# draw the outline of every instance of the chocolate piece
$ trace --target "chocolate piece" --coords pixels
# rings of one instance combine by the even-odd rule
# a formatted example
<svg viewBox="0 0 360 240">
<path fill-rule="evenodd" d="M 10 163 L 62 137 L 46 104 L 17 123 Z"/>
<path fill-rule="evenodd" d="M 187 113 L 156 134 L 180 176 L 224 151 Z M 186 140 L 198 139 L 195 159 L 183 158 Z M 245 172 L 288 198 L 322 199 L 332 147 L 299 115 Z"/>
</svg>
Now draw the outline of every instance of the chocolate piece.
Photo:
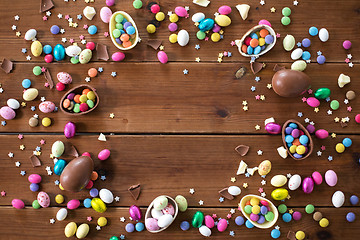
<svg viewBox="0 0 360 240">
<path fill-rule="evenodd" d="M 129 192 L 135 200 L 138 200 L 141 190 L 140 184 L 135 185 L 131 186 L 130 186 L 128 190 Z"/>
<path fill-rule="evenodd" d="M 228 188 L 225 188 L 219 191 L 219 193 L 220 195 L 229 200 L 233 200 L 234 198 L 235 197 L 228 192 Z"/>
<path fill-rule="evenodd" d="M 49 85 L 49 86 L 51 90 L 54 86 L 54 83 L 52 79 L 51 75 L 48 69 L 47 68 L 44 74 L 44 77 L 47 82 Z"/>
<path fill-rule="evenodd" d="M 2 62 L 1 67 L 7 74 L 10 73 L 13 68 L 13 62 L 5 58 L 4 58 Z"/>
<path fill-rule="evenodd" d="M 96 47 L 97 55 L 97 59 L 99 59 L 107 61 L 109 60 L 109 55 L 107 50 L 107 46 L 103 44 L 99 43 L 97 43 Z"/>
<path fill-rule="evenodd" d="M 251 62 L 251 72 L 252 70 L 253 74 L 256 74 L 260 72 L 265 66 L 265 65 L 266 64 L 257 62 L 253 61 L 255 62 Z"/>
<path fill-rule="evenodd" d="M 29 158 L 33 167 L 38 167 L 42 165 L 40 160 L 39 159 L 36 155 L 31 155 L 33 156 L 29 156 L 31 157 Z"/>
<path fill-rule="evenodd" d="M 94 164 L 92 159 L 90 157 L 86 156 L 81 156 L 77 158 L 76 158 L 69 162 L 65 168 L 64 169 L 60 177 L 60 182 L 63 188 L 68 191 L 77 192 L 83 189 L 87 185 L 89 181 L 94 168 Z"/>
<path fill-rule="evenodd" d="M 274 91 L 279 95 L 283 97 L 296 97 L 305 93 L 308 88 L 309 88 L 311 80 L 309 76 L 303 72 L 294 70 L 286 69 L 277 72 L 273 75 L 272 82 L 272 86 Z"/>
<path fill-rule="evenodd" d="M 155 50 L 157 50 L 161 44 L 162 42 L 161 40 L 151 39 L 147 41 L 147 45 L 151 47 Z"/>
<path fill-rule="evenodd" d="M 242 156 L 244 156 L 248 153 L 249 149 L 249 146 L 245 145 L 240 145 L 236 147 L 235 150 L 236 151 Z"/>
<path fill-rule="evenodd" d="M 68 158 L 79 157 L 79 154 L 77 150 L 73 144 L 69 142 L 66 142 L 65 145 L 65 150 L 62 157 L 64 158 Z"/>
<path fill-rule="evenodd" d="M 292 240 L 296 240 L 296 236 L 295 232 L 294 232 L 290 230 L 289 231 L 287 235 L 287 239 Z"/>
<path fill-rule="evenodd" d="M 274 72 L 280 71 L 281 70 L 286 69 L 285 66 L 281 66 L 277 64 L 276 63 L 273 69 Z"/>
<path fill-rule="evenodd" d="M 344 128 L 348 126 L 347 123 L 341 121 L 340 124 L 342 128 Z"/>
<path fill-rule="evenodd" d="M 235 75 L 236 79 L 240 79 L 246 74 L 247 70 L 245 67 L 241 67 L 236 71 Z"/>
<path fill-rule="evenodd" d="M 54 7 L 54 5 L 52 1 L 53 0 L 40 0 L 40 12 L 44 12 L 49 10 Z"/>
</svg>

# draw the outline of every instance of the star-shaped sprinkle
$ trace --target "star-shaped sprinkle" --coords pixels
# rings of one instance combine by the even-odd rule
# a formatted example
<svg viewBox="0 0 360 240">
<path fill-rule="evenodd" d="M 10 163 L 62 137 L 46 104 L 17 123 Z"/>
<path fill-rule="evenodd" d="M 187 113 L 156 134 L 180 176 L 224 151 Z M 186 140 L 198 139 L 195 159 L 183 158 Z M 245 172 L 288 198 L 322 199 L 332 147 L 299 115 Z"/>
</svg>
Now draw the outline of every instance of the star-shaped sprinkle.
<svg viewBox="0 0 360 240">
<path fill-rule="evenodd" d="M 98 72 L 101 72 L 99 73 L 103 72 L 103 68 L 101 67 L 99 67 L 98 70 Z"/>
<path fill-rule="evenodd" d="M 227 55 L 229 56 L 227 57 L 230 57 L 232 56 L 232 53 L 230 52 L 229 51 Z"/>
<path fill-rule="evenodd" d="M 6 121 L 1 121 L 1 125 L 4 126 L 6 126 Z"/>
<path fill-rule="evenodd" d="M 294 0 L 293 3 L 294 6 L 297 6 L 299 2 L 296 0 Z"/>
<path fill-rule="evenodd" d="M 26 58 L 27 61 L 30 61 L 31 60 L 31 56 L 29 54 Z"/>
<path fill-rule="evenodd" d="M 96 231 L 97 229 L 98 231 L 102 229 L 101 228 L 98 224 L 96 227 Z"/>
<path fill-rule="evenodd" d="M 46 14 L 46 16 L 51 16 L 51 11 L 47 11 Z"/>
<path fill-rule="evenodd" d="M 261 185 L 266 185 L 266 180 L 263 179 L 261 182 Z"/>
<path fill-rule="evenodd" d="M 44 97 L 45 96 L 41 97 L 40 101 L 41 99 L 41 102 L 43 102 L 47 99 Z"/>
<path fill-rule="evenodd" d="M 65 33 L 65 29 L 61 28 L 63 29 L 60 29 L 60 33 L 63 34 Z"/>
<path fill-rule="evenodd" d="M 344 104 L 348 104 L 349 102 L 348 98 L 347 100 L 346 98 L 344 101 Z"/>
<path fill-rule="evenodd" d="M 246 106 L 248 103 L 246 100 L 243 100 L 242 103 L 242 105 Z"/>
<path fill-rule="evenodd" d="M 265 198 L 266 197 L 266 193 L 264 192 L 263 192 L 259 195 L 262 195 L 260 196 Z"/>
<path fill-rule="evenodd" d="M 82 15 L 80 14 L 78 14 L 77 17 L 78 20 L 81 20 L 82 19 Z"/>
<path fill-rule="evenodd" d="M 18 21 L 20 19 L 19 15 L 15 15 L 14 17 L 15 21 Z"/>
<path fill-rule="evenodd" d="M 196 50 L 199 50 L 200 49 L 200 45 L 198 44 L 196 44 L 195 47 Z"/>
<path fill-rule="evenodd" d="M 243 185 L 243 188 L 247 188 L 248 187 L 248 183 L 244 182 L 246 183 L 243 183 L 242 187 Z"/>
<path fill-rule="evenodd" d="M 47 16 L 43 16 L 42 19 L 43 21 L 47 21 L 48 19 L 48 17 Z"/>
<path fill-rule="evenodd" d="M 200 57 L 198 57 L 196 58 L 195 59 L 196 62 L 200 62 Z"/>
<path fill-rule="evenodd" d="M 254 86 L 253 87 L 252 85 L 251 90 L 253 93 L 256 89 L 256 87 Z"/>
<path fill-rule="evenodd" d="M 348 112 L 351 112 L 352 111 L 352 107 L 350 106 L 348 106 L 347 109 Z"/>
<path fill-rule="evenodd" d="M 114 113 L 110 113 L 109 116 L 112 120 L 115 116 L 115 114 Z"/>
<path fill-rule="evenodd" d="M 57 187 L 60 183 L 60 181 L 59 180 L 55 180 L 54 183 Z"/>
<path fill-rule="evenodd" d="M 21 145 L 19 146 L 20 150 L 24 150 L 25 149 L 25 145 Z"/>
<path fill-rule="evenodd" d="M 6 192 L 5 191 L 1 191 L 1 193 L 0 193 L 2 197 L 5 197 L 6 196 Z"/>
<path fill-rule="evenodd" d="M 54 224 L 55 223 L 55 219 L 51 218 L 53 219 L 50 219 L 50 224 Z"/>
<path fill-rule="evenodd" d="M 125 222 L 126 219 L 123 217 L 121 217 L 120 220 L 121 222 Z"/>
<path fill-rule="evenodd" d="M 276 33 L 276 38 L 280 38 L 281 36 L 281 34 L 280 33 Z"/>
<path fill-rule="evenodd" d="M 267 88 L 270 89 L 272 88 L 272 84 L 267 84 Z"/>
<path fill-rule="evenodd" d="M 204 202 L 205 201 L 201 200 L 198 202 L 201 207 L 204 203 Z"/>
<path fill-rule="evenodd" d="M 332 110 L 328 110 L 327 113 L 328 115 L 332 115 Z"/>
<path fill-rule="evenodd" d="M 291 178 L 292 176 L 292 174 L 288 173 L 287 176 L 287 178 Z"/>
<path fill-rule="evenodd" d="M 99 178 L 103 181 L 107 180 L 106 179 L 106 176 L 104 175 Z"/>
<path fill-rule="evenodd" d="M 263 153 L 263 151 L 262 150 L 258 150 L 257 153 L 260 157 Z"/>
<path fill-rule="evenodd" d="M 184 69 L 183 72 L 184 75 L 187 75 L 188 74 L 188 70 L 186 69 Z"/>
<path fill-rule="evenodd" d="M 319 51 L 317 53 L 318 56 L 322 55 L 322 53 L 323 52 Z"/>
<path fill-rule="evenodd" d="M 92 217 L 90 216 L 88 216 L 87 219 L 87 221 L 90 221 L 88 222 L 92 221 Z"/>
<path fill-rule="evenodd" d="M 275 13 L 276 11 L 275 7 L 273 7 L 270 9 L 271 13 Z"/>
<path fill-rule="evenodd" d="M 233 216 L 231 214 L 227 214 L 227 218 L 229 219 Z"/>
<path fill-rule="evenodd" d="M 17 28 L 17 26 L 16 25 L 12 25 L 12 27 L 11 27 L 14 32 Z"/>
<path fill-rule="evenodd" d="M 104 32 L 104 37 L 108 37 L 109 36 L 109 32 Z"/>
<path fill-rule="evenodd" d="M 62 17 L 64 16 L 60 13 L 56 16 L 60 19 L 64 18 Z"/>
<path fill-rule="evenodd" d="M 194 194 L 195 192 L 194 188 L 190 188 L 189 192 L 191 193 L 189 194 Z"/>
<path fill-rule="evenodd" d="M 279 225 L 275 226 L 275 229 L 279 230 L 281 228 L 278 226 Z"/>
<path fill-rule="evenodd" d="M 234 237 L 235 235 L 234 231 L 230 231 L 229 234 L 230 236 Z"/>
<path fill-rule="evenodd" d="M 348 59 L 352 59 L 352 55 L 350 54 L 348 54 L 347 57 Z"/>
<path fill-rule="evenodd" d="M 243 110 L 246 111 L 248 111 L 248 106 L 243 106 Z"/>
<path fill-rule="evenodd" d="M 224 202 L 224 198 L 222 197 L 220 197 L 219 200 L 220 203 Z"/>
<path fill-rule="evenodd" d="M 162 50 L 160 51 L 164 50 L 164 46 L 162 45 L 160 45 L 159 48 L 159 50 Z"/>
<path fill-rule="evenodd" d="M 117 196 L 113 199 L 117 202 L 121 201 L 120 200 L 120 197 L 118 196 Z"/>
<path fill-rule="evenodd" d="M 314 110 L 314 112 L 318 113 L 319 112 L 319 108 L 317 107 L 315 107 Z"/>
<path fill-rule="evenodd" d="M 340 121 L 339 117 L 335 117 L 334 120 L 335 122 L 339 122 Z"/>
<path fill-rule="evenodd" d="M 345 63 L 349 63 L 350 61 L 349 57 L 348 59 L 347 57 L 345 60 Z"/>
<path fill-rule="evenodd" d="M 230 181 L 234 183 L 235 181 L 236 183 L 236 178 L 235 177 L 231 177 Z"/>
<path fill-rule="evenodd" d="M 125 235 L 121 234 L 120 237 L 121 240 L 124 240 L 125 239 Z"/>
<path fill-rule="evenodd" d="M 220 14 L 217 12 L 215 12 L 214 15 L 216 17 Z"/>
<path fill-rule="evenodd" d="M 10 152 L 9 151 L 8 155 L 11 159 L 12 158 L 14 157 L 14 153 Z"/>
<path fill-rule="evenodd" d="M 27 54 L 27 49 L 26 48 L 22 48 L 21 52 L 25 54 L 26 52 Z"/>
<path fill-rule="evenodd" d="M 85 80 L 85 82 L 90 82 L 91 80 L 91 78 L 90 77 L 86 77 Z"/>
<path fill-rule="evenodd" d="M 40 142 L 41 145 L 44 145 L 46 141 L 43 139 L 41 139 Z"/>
<path fill-rule="evenodd" d="M 111 75 L 112 77 L 116 77 L 117 73 L 116 72 L 112 72 Z"/>
<path fill-rule="evenodd" d="M 261 127 L 259 125 L 255 125 L 255 130 L 260 130 Z"/>
<path fill-rule="evenodd" d="M 250 177 L 250 174 L 249 173 L 245 173 L 245 177 L 248 177 L 246 178 Z"/>
<path fill-rule="evenodd" d="M 317 151 L 317 156 L 319 156 L 319 158 L 322 154 L 322 152 L 321 151 Z"/>
<path fill-rule="evenodd" d="M 24 176 L 26 173 L 26 171 L 22 171 L 21 170 L 20 175 Z"/>
<path fill-rule="evenodd" d="M 305 118 L 304 121 L 305 123 L 309 123 L 310 121 L 310 119 L 309 118 Z"/>
<path fill-rule="evenodd" d="M 3 91 L 3 88 L 0 88 L 0 93 L 3 93 L 4 89 Z"/>
<path fill-rule="evenodd" d="M 262 0 L 260 1 L 260 5 L 264 5 L 266 3 L 264 2 L 266 1 Z"/>
<path fill-rule="evenodd" d="M 263 188 L 260 188 L 258 189 L 259 193 L 260 193 L 264 192 Z"/>
<path fill-rule="evenodd" d="M 351 62 L 347 64 L 349 65 L 348 66 L 351 68 L 355 65 Z"/>
<path fill-rule="evenodd" d="M 331 136 L 332 138 L 336 138 L 336 133 L 332 133 Z"/>
<path fill-rule="evenodd" d="M 327 150 L 326 149 L 326 148 L 323 144 L 321 147 L 322 152 L 323 151 Z"/>
<path fill-rule="evenodd" d="M 328 160 L 331 161 L 333 160 L 333 157 L 332 156 L 328 156 Z"/>
<path fill-rule="evenodd" d="M 15 166 L 18 167 L 20 167 L 21 164 L 18 160 L 16 163 L 15 161 Z"/>
<path fill-rule="evenodd" d="M 167 15 L 170 16 L 172 15 L 172 12 L 170 11 L 168 11 Z"/>
<path fill-rule="evenodd" d="M 259 82 L 261 80 L 260 77 L 256 76 L 255 79 L 256 82 Z"/>
</svg>

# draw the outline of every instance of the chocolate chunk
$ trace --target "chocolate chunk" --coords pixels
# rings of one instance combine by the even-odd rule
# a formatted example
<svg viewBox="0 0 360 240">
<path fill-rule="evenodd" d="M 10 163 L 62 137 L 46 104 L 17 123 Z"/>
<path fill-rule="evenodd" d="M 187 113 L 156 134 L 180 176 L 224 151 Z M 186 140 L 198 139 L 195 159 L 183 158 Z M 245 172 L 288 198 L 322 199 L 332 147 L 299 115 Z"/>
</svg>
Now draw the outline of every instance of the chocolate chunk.
<svg viewBox="0 0 360 240">
<path fill-rule="evenodd" d="M 47 82 L 49 85 L 49 86 L 51 90 L 54 86 L 54 83 L 52 79 L 51 75 L 48 69 L 47 68 L 44 74 L 44 77 Z"/>
<path fill-rule="evenodd" d="M 292 240 L 296 240 L 296 236 L 295 232 L 294 232 L 290 230 L 289 231 L 287 235 L 287 239 Z"/>
<path fill-rule="evenodd" d="M 138 184 L 136 185 L 130 186 L 128 189 L 129 192 L 134 199 L 134 200 L 138 200 L 141 190 L 140 184 Z"/>
<path fill-rule="evenodd" d="M 65 145 L 65 150 L 62 157 L 65 158 L 70 158 L 72 159 L 74 157 L 79 157 L 79 154 L 77 150 L 74 145 L 69 142 L 66 142 Z"/>
<path fill-rule="evenodd" d="M 53 0 L 40 0 L 40 12 L 44 12 L 49 10 L 54 7 L 54 5 L 52 1 Z"/>
<path fill-rule="evenodd" d="M 281 66 L 277 64 L 276 63 L 273 69 L 274 73 L 275 72 L 285 69 L 285 66 Z"/>
<path fill-rule="evenodd" d="M 344 128 L 348 126 L 347 123 L 341 121 L 340 124 L 342 128 Z"/>
<path fill-rule="evenodd" d="M 256 74 L 260 72 L 265 66 L 265 64 L 263 63 L 255 62 L 251 62 L 251 69 L 254 74 Z"/>
<path fill-rule="evenodd" d="M 147 45 L 151 47 L 155 50 L 157 50 L 161 44 L 162 42 L 161 40 L 151 39 L 147 41 Z"/>
<path fill-rule="evenodd" d="M 103 44 L 99 43 L 98 42 L 96 47 L 97 55 L 97 59 L 99 59 L 107 61 L 109 60 L 109 55 L 107 50 L 107 46 Z"/>
<path fill-rule="evenodd" d="M 236 151 L 242 156 L 244 156 L 248 153 L 249 149 L 249 146 L 244 145 L 240 145 L 236 147 L 235 150 Z"/>
<path fill-rule="evenodd" d="M 228 188 L 225 188 L 219 191 L 219 193 L 220 195 L 229 200 L 233 200 L 234 198 L 235 197 L 228 192 Z"/>
<path fill-rule="evenodd" d="M 236 79 L 240 79 L 246 74 L 247 70 L 245 67 L 241 67 L 236 71 L 235 75 Z"/>
<path fill-rule="evenodd" d="M 38 167 L 42 165 L 38 157 L 34 155 L 31 155 L 33 156 L 29 156 L 31 157 L 29 158 L 33 167 Z"/>
<path fill-rule="evenodd" d="M 1 67 L 7 74 L 10 73 L 13 68 L 13 62 L 5 58 L 4 58 L 2 62 Z"/>
</svg>

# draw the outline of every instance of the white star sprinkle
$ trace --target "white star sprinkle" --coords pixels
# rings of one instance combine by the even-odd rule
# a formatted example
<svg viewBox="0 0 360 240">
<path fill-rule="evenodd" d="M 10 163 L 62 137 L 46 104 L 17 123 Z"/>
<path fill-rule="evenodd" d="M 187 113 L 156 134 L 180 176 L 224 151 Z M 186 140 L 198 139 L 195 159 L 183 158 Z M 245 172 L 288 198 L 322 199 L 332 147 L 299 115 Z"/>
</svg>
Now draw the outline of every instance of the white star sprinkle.
<svg viewBox="0 0 360 240">
<path fill-rule="evenodd" d="M 117 202 L 121 201 L 120 200 L 120 197 L 118 196 L 117 196 L 113 199 Z"/>
<path fill-rule="evenodd" d="M 15 15 L 17 16 L 14 16 L 15 21 L 18 21 L 20 19 L 19 15 Z"/>
<path fill-rule="evenodd" d="M 231 209 L 230 212 L 232 214 L 234 214 L 236 210 L 235 209 Z"/>
<path fill-rule="evenodd" d="M 292 176 L 292 174 L 288 173 L 287 176 L 287 178 L 291 178 Z"/>
<path fill-rule="evenodd" d="M 55 223 L 55 219 L 51 218 L 53 219 L 50 219 L 50 224 L 54 224 Z"/>
<path fill-rule="evenodd" d="M 267 184 L 266 183 L 266 180 L 262 180 L 261 183 L 263 185 Z"/>
<path fill-rule="evenodd" d="M 12 158 L 14 157 L 14 153 L 10 152 L 9 151 L 8 155 L 11 159 Z"/>
<path fill-rule="evenodd" d="M 322 154 L 322 152 L 321 151 L 317 151 L 317 156 L 321 156 Z"/>
<path fill-rule="evenodd" d="M 64 36 L 64 38 L 61 39 L 63 40 L 60 40 L 64 43 L 68 41 L 67 40 Z"/>
<path fill-rule="evenodd" d="M 201 200 L 198 202 L 201 207 L 204 203 L 204 202 L 205 201 Z"/>
<path fill-rule="evenodd" d="M 12 30 L 16 30 L 17 28 L 17 26 L 16 25 L 12 25 Z"/>
<path fill-rule="evenodd" d="M 46 16 L 51 16 L 51 12 L 49 11 L 47 11 L 46 14 Z"/>
<path fill-rule="evenodd" d="M 126 219 L 123 217 L 121 217 L 120 220 L 121 222 L 125 222 Z"/>
<path fill-rule="evenodd" d="M 18 167 L 20 167 L 21 164 L 18 160 L 16 163 L 15 161 L 15 166 Z"/>
<path fill-rule="evenodd" d="M 275 229 L 279 230 L 281 228 L 278 226 L 279 225 L 275 226 Z"/>
<path fill-rule="evenodd" d="M 194 194 L 195 192 L 194 188 L 190 188 L 189 192 L 191 193 L 189 194 Z"/>
<path fill-rule="evenodd" d="M 60 12 L 57 16 L 60 20 L 63 16 Z"/>
<path fill-rule="evenodd" d="M 98 231 L 102 229 L 101 228 L 98 224 L 96 227 L 96 231 L 97 229 Z"/>
<path fill-rule="evenodd" d="M 44 102 L 46 100 L 44 96 L 42 97 L 41 98 L 41 102 Z"/>
<path fill-rule="evenodd" d="M 298 5 L 298 1 L 296 0 L 294 2 L 293 0 L 293 5 L 296 6 Z"/>
<path fill-rule="evenodd" d="M 257 153 L 260 157 L 263 153 L 263 151 L 262 150 L 258 150 Z"/>
<path fill-rule="evenodd" d="M 60 33 L 63 34 L 65 33 L 65 29 L 60 29 Z"/>
<path fill-rule="evenodd" d="M 31 56 L 29 54 L 27 57 L 26 55 L 26 60 L 29 61 L 31 60 Z"/>
<path fill-rule="evenodd" d="M 264 5 L 266 3 L 264 2 L 266 1 L 262 0 L 260 2 L 261 5 Z"/>
</svg>

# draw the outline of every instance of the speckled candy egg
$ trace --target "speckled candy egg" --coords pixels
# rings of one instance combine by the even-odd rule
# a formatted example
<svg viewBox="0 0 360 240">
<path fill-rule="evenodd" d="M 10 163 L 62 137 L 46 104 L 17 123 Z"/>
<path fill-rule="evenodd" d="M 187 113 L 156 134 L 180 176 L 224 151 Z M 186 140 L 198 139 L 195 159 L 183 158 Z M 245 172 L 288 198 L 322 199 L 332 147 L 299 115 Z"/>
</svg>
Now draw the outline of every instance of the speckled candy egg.
<svg viewBox="0 0 360 240">
<path fill-rule="evenodd" d="M 37 196 L 37 200 L 40 205 L 40 206 L 44 208 L 49 207 L 50 203 L 50 199 L 49 195 L 45 192 L 41 191 L 42 192 L 39 192 Z"/>
<path fill-rule="evenodd" d="M 11 98 L 7 100 L 7 105 L 11 108 L 15 110 L 19 108 L 20 107 L 20 103 L 15 99 Z"/>
<path fill-rule="evenodd" d="M 15 118 L 16 114 L 14 110 L 11 108 L 7 106 L 3 106 L 0 110 L 0 113 L 1 117 L 2 117 L 7 120 L 11 120 L 11 119 Z"/>
<path fill-rule="evenodd" d="M 66 85 L 66 84 L 70 84 L 72 82 L 72 78 L 70 74 L 65 72 L 59 72 L 57 75 L 57 77 L 58 81 Z"/>
<path fill-rule="evenodd" d="M 230 6 L 224 5 L 220 7 L 219 6 L 218 12 L 223 15 L 227 15 L 231 13 L 231 11 L 232 11 Z"/>
<path fill-rule="evenodd" d="M 35 88 L 30 88 L 26 90 L 23 94 L 23 99 L 26 101 L 31 101 L 35 99 L 38 95 L 38 90 Z"/>
<path fill-rule="evenodd" d="M 92 56 L 92 51 L 89 49 L 85 49 L 80 53 L 79 60 L 81 64 L 85 64 L 89 62 L 91 60 Z"/>
<path fill-rule="evenodd" d="M 158 225 L 158 220 L 154 218 L 149 218 L 145 219 L 145 224 L 146 228 L 150 231 L 156 231 L 160 229 Z"/>
<path fill-rule="evenodd" d="M 215 225 L 214 219 L 209 215 L 206 215 L 204 219 L 205 219 L 205 225 L 209 228 L 213 228 Z"/>
<path fill-rule="evenodd" d="M 42 44 L 38 41 L 33 41 L 31 45 L 31 53 L 36 57 L 40 56 L 42 52 Z"/>
<path fill-rule="evenodd" d="M 338 180 L 337 175 L 333 170 L 328 170 L 325 174 L 325 181 L 328 185 L 332 187 L 336 185 Z"/>
<path fill-rule="evenodd" d="M 288 186 L 290 190 L 294 190 L 298 189 L 301 183 L 301 176 L 297 174 L 294 175 L 290 177 L 292 178 L 289 179 Z"/>
<path fill-rule="evenodd" d="M 78 239 L 82 239 L 86 237 L 88 235 L 89 231 L 89 229 L 90 229 L 88 224 L 84 223 L 82 224 L 78 227 L 76 232 L 76 236 Z"/>
<path fill-rule="evenodd" d="M 131 218 L 136 221 L 137 221 L 141 220 L 142 216 L 141 211 L 139 207 L 135 205 L 132 205 L 129 209 L 129 213 Z"/>
<path fill-rule="evenodd" d="M 41 102 L 39 105 L 39 108 L 41 112 L 45 113 L 49 113 L 54 111 L 55 107 L 55 104 L 53 102 L 49 101 L 43 101 L 45 102 Z"/>
<path fill-rule="evenodd" d="M 163 196 L 161 196 L 157 197 L 154 201 L 154 209 L 158 210 L 162 210 L 163 209 L 168 205 L 168 201 L 167 197 Z"/>
<path fill-rule="evenodd" d="M 227 221 L 226 219 L 222 219 L 218 222 L 217 227 L 218 231 L 220 232 L 224 232 L 227 228 Z"/>
<path fill-rule="evenodd" d="M 271 181 L 271 185 L 275 187 L 281 187 L 287 183 L 287 177 L 283 175 L 276 175 L 272 177 Z"/>
<path fill-rule="evenodd" d="M 105 23 L 109 23 L 110 19 L 112 15 L 112 12 L 110 8 L 106 7 L 102 7 L 100 11 L 100 16 L 101 20 Z"/>
<path fill-rule="evenodd" d="M 64 145 L 62 141 L 57 141 L 53 143 L 51 153 L 52 151 L 53 156 L 57 158 L 61 156 L 63 154 L 65 146 Z"/>
<path fill-rule="evenodd" d="M 65 51 L 66 55 L 70 57 L 74 57 L 80 54 L 81 52 L 81 48 L 79 46 L 75 45 L 71 45 L 69 46 L 65 49 Z"/>
<path fill-rule="evenodd" d="M 258 168 L 258 172 L 261 176 L 266 175 L 271 171 L 271 162 L 269 160 L 265 160 L 260 163 Z"/>
<path fill-rule="evenodd" d="M 170 203 L 168 203 L 168 204 L 165 208 L 161 210 L 163 213 L 164 214 L 169 214 L 173 216 L 175 212 L 175 210 L 174 206 Z"/>
<path fill-rule="evenodd" d="M 187 201 L 185 197 L 181 195 L 177 195 L 175 199 L 175 201 L 178 205 L 178 207 L 179 211 L 183 212 L 187 210 L 188 205 Z"/>
</svg>

